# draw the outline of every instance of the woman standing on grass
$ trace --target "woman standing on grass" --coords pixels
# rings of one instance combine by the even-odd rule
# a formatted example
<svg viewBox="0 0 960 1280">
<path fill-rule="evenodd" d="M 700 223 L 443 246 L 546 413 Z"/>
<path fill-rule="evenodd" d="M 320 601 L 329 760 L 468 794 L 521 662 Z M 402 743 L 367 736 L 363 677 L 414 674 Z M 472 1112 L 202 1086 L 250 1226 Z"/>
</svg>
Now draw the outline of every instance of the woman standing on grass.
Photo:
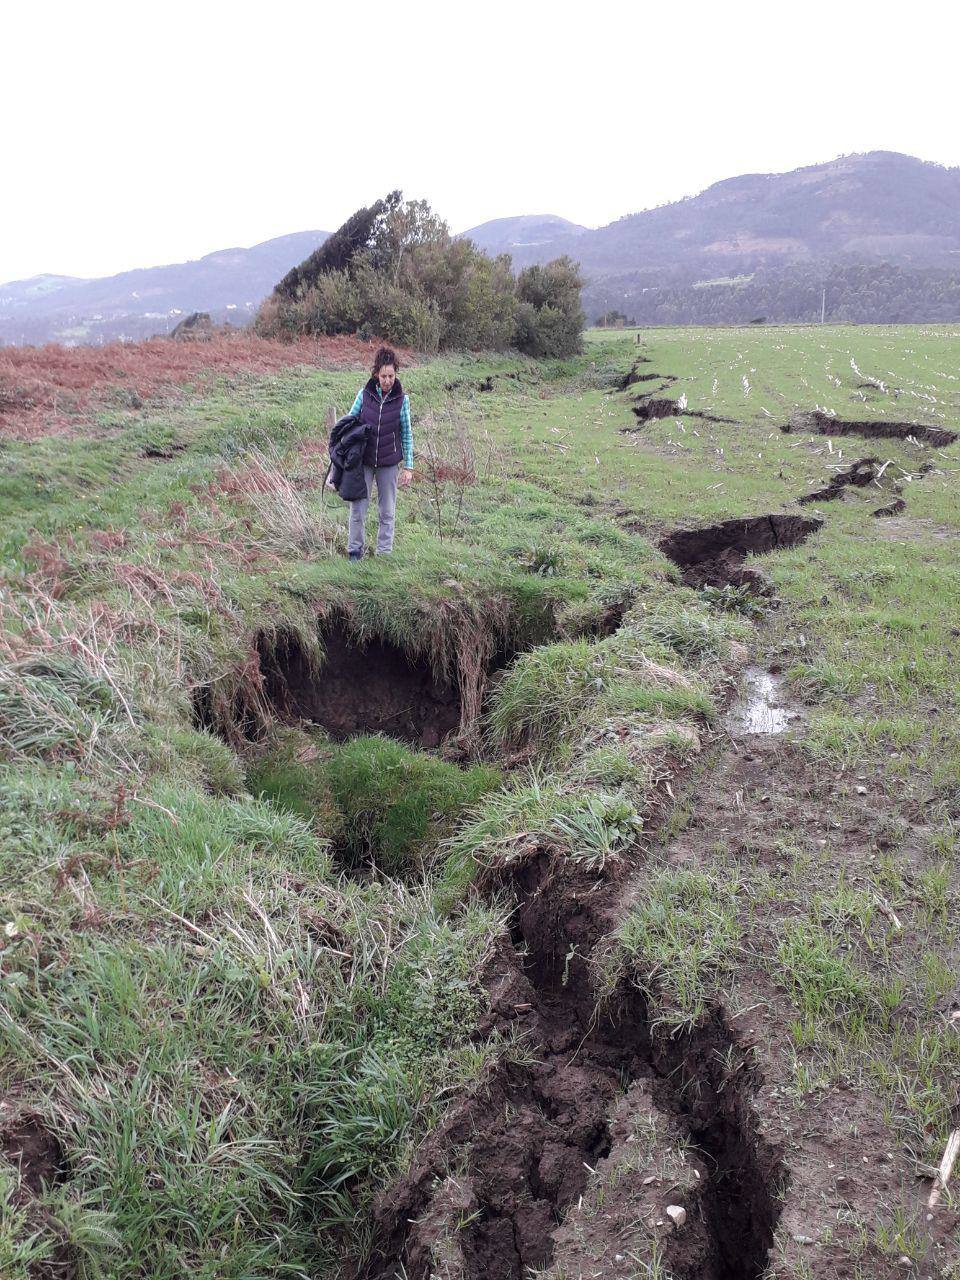
<svg viewBox="0 0 960 1280">
<path fill-rule="evenodd" d="M 376 479 L 379 518 L 376 555 L 390 554 L 393 548 L 397 487 L 406 488 L 412 483 L 413 443 L 409 401 L 398 378 L 399 363 L 396 353 L 388 346 L 381 346 L 375 356 L 371 378 L 358 393 L 351 410 L 369 429 L 363 460 L 367 497 L 350 503 L 348 553 L 351 560 L 360 560 L 364 554 L 365 520 L 373 483 Z"/>
</svg>

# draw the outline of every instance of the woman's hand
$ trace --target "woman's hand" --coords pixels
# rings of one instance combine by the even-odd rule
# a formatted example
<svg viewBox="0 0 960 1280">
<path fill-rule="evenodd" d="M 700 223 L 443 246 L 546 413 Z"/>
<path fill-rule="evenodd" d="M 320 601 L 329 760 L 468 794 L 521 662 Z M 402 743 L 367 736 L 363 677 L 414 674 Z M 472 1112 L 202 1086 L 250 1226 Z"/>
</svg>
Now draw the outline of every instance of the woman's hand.
<svg viewBox="0 0 960 1280">
<path fill-rule="evenodd" d="M 405 488 L 409 487 L 412 481 L 413 475 L 412 469 L 405 468 L 401 470 L 399 481 L 400 488 Z"/>
</svg>

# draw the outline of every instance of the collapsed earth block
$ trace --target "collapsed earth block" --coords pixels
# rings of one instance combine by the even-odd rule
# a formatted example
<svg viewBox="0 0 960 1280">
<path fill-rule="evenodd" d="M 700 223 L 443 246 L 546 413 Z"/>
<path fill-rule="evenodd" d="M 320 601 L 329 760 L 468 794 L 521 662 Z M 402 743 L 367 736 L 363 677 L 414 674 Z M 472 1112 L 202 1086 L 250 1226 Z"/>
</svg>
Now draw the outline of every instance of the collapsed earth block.
<svg viewBox="0 0 960 1280">
<path fill-rule="evenodd" d="M 872 515 L 875 517 L 888 517 L 895 516 L 902 513 L 907 507 L 906 501 L 901 497 L 897 497 L 895 500 L 888 504 L 873 510 Z"/>
<path fill-rule="evenodd" d="M 935 447 L 943 447 L 954 443 L 958 438 L 958 433 L 941 428 L 900 421 L 872 420 L 847 420 L 829 415 L 820 410 L 795 412 L 781 428 L 783 433 L 806 432 L 834 437 L 838 436 L 857 435 L 867 439 L 878 438 L 905 439 L 910 438 Z"/>
<path fill-rule="evenodd" d="M 760 571 L 743 565 L 747 554 L 760 555 L 795 546 L 805 541 L 823 526 L 822 519 L 785 514 L 771 514 L 747 518 L 738 518 L 695 529 L 675 531 L 660 541 L 659 549 L 683 571 L 683 580 L 687 585 L 722 587 L 729 584 L 746 588 L 758 594 L 770 594 L 770 588 Z"/>
<path fill-rule="evenodd" d="M 639 421 L 643 422 L 662 418 L 680 416 L 684 411 L 680 410 L 676 401 L 664 398 L 651 397 L 643 399 L 632 407 L 632 411 Z"/>
</svg>

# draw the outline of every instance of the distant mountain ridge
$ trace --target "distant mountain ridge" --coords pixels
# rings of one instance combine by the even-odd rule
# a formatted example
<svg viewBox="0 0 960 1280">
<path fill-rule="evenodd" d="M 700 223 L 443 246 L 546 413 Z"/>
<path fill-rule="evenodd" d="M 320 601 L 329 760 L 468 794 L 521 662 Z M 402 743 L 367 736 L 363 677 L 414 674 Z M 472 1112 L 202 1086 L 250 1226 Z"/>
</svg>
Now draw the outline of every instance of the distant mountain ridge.
<svg viewBox="0 0 960 1280">
<path fill-rule="evenodd" d="M 516 246 L 513 259 L 518 267 L 566 253 L 580 260 L 587 282 L 583 301 L 589 317 L 614 309 L 642 323 L 741 322 L 765 314 L 769 320 L 818 319 L 822 286 L 834 283 L 845 313 L 829 312 L 834 319 L 868 320 L 903 319 L 960 319 L 954 294 L 960 282 L 960 168 L 949 168 L 892 152 L 879 151 L 849 156 L 784 173 L 743 175 L 717 182 L 698 195 L 630 215 L 601 228 L 572 235 L 561 233 L 540 244 Z M 483 224 L 470 234 L 481 242 L 494 224 Z"/>
<path fill-rule="evenodd" d="M 527 252 L 542 250 L 553 244 L 559 238 L 576 238 L 586 233 L 589 229 L 554 215 L 526 215 L 495 219 L 460 233 L 460 237 L 470 239 L 485 252 L 492 256 L 502 253 L 510 253 L 513 258 L 526 256 Z"/>
<path fill-rule="evenodd" d="M 826 289 L 826 318 L 856 322 L 960 321 L 960 168 L 949 168 L 894 152 L 873 151 L 781 173 L 740 175 L 717 182 L 697 195 L 632 214 L 595 230 L 550 213 L 493 219 L 461 233 L 489 254 L 510 253 L 516 269 L 566 253 L 581 263 L 585 279 L 584 306 L 590 320 L 614 310 L 640 323 L 744 323 L 750 320 L 795 321 L 819 319 Z M 223 250 L 193 262 L 129 272 L 98 281 L 48 275 L 0 286 L 0 342 L 97 341 L 169 331 L 186 312 L 209 311 L 216 320 L 248 321 L 279 279 L 320 245 L 328 233 L 313 231 L 279 237 L 248 249 Z"/>
<path fill-rule="evenodd" d="M 279 237 L 245 248 L 218 250 L 194 261 L 128 271 L 109 277 L 93 279 L 46 275 L 0 285 L 0 343 L 40 343 L 50 341 L 93 343 L 121 338 L 137 338 L 169 332 L 187 313 L 206 310 L 218 322 L 248 323 L 277 279 L 321 244 L 329 232 L 305 231 Z"/>
</svg>

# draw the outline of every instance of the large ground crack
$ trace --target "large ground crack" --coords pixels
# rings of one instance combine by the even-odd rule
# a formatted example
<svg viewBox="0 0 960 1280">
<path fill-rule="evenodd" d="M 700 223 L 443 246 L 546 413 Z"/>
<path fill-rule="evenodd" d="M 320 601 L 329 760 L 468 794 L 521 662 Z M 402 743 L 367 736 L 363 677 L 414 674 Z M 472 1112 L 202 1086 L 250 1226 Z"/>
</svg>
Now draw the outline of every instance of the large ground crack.
<svg viewBox="0 0 960 1280">
<path fill-rule="evenodd" d="M 456 685 L 436 674 L 427 658 L 416 658 L 384 638 L 371 638 L 361 644 L 342 620 L 336 619 L 321 628 L 322 662 L 319 667 L 292 632 L 260 644 L 259 655 L 266 699 L 283 718 L 308 721 L 320 725 L 339 741 L 361 734 L 381 733 L 424 747 L 434 747 L 461 722 L 461 699 Z"/>
<path fill-rule="evenodd" d="M 821 528 L 823 520 L 812 517 L 775 513 L 753 517 L 738 518 L 699 528 L 675 530 L 660 541 L 660 550 L 682 570 L 684 580 L 688 585 L 722 587 L 730 584 L 764 594 L 770 589 L 760 572 L 743 564 L 748 554 L 761 555 L 800 544 Z"/>
<path fill-rule="evenodd" d="M 652 395 L 640 396 L 631 408 L 640 425 L 655 420 L 667 418 L 693 418 L 709 422 L 730 424 L 734 420 L 698 410 L 692 410 L 681 405 L 678 401 Z M 636 431 L 639 427 L 625 427 L 620 430 L 625 433 Z M 664 390 L 666 384 L 657 390 Z"/>
<path fill-rule="evenodd" d="M 852 435 L 868 438 L 910 439 L 937 447 L 943 447 L 954 443 L 958 438 L 957 433 L 946 429 L 902 421 L 874 420 L 847 420 L 832 416 L 820 410 L 793 413 L 788 422 L 780 427 L 783 432 L 807 432 L 834 437 Z"/>
<path fill-rule="evenodd" d="M 641 992 L 628 982 L 598 1004 L 591 984 L 590 951 L 608 929 L 617 887 L 610 882 L 561 873 L 544 854 L 523 867 L 514 881 L 519 900 L 511 941 L 504 939 L 488 977 L 492 1011 L 486 1030 L 523 1030 L 523 1052 L 505 1057 L 473 1096 L 454 1109 L 420 1152 L 409 1175 L 390 1191 L 379 1209 L 374 1252 L 358 1273 L 366 1280 L 424 1280 L 437 1273 L 469 1280 L 520 1280 L 551 1263 L 568 1214 L 577 1214 L 593 1171 L 616 1158 L 631 1137 L 624 1128 L 624 1112 L 644 1104 L 656 1114 L 660 1127 L 678 1135 L 698 1173 L 684 1226 L 664 1234 L 664 1253 L 677 1280 L 760 1280 L 773 1237 L 783 1173 L 778 1157 L 761 1133 L 752 1102 L 756 1074 L 719 1009 L 680 1035 L 658 1029 Z"/>
</svg>

